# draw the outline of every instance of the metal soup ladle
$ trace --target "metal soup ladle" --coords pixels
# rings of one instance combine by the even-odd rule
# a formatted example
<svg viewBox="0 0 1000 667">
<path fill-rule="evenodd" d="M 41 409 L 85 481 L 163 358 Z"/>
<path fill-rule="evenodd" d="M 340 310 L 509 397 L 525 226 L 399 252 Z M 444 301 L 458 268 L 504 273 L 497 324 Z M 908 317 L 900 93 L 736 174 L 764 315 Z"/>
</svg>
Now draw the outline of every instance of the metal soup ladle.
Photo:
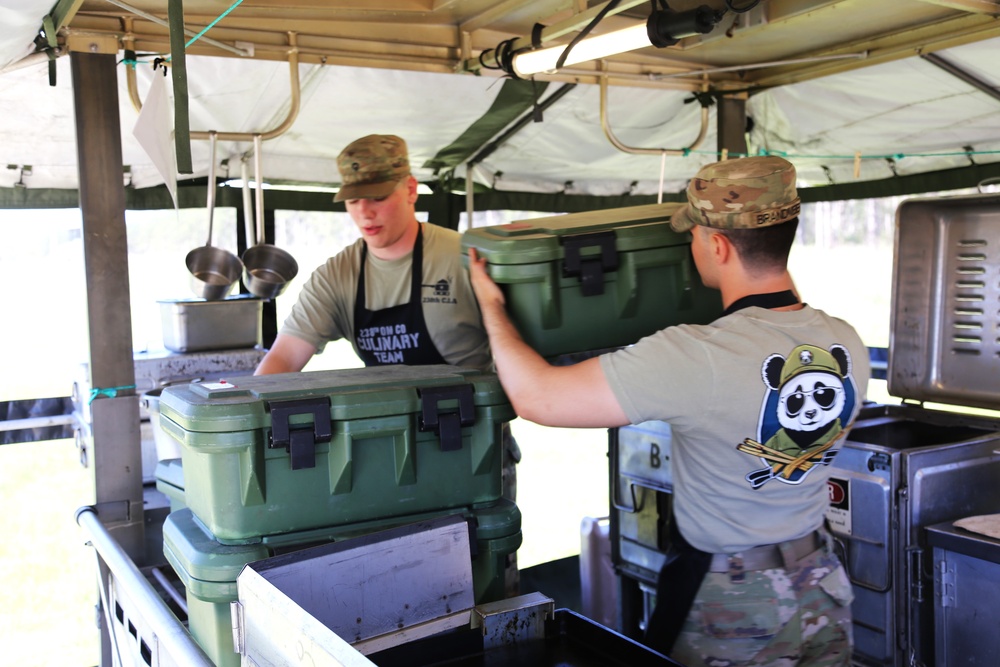
<svg viewBox="0 0 1000 667">
<path fill-rule="evenodd" d="M 254 137 L 254 152 L 256 191 L 256 231 L 254 244 L 245 251 L 242 258 L 244 267 L 244 285 L 250 293 L 265 299 L 273 298 L 282 293 L 292 279 L 297 275 L 298 265 L 294 258 L 286 251 L 265 242 L 263 215 L 263 202 L 261 142 L 261 135 L 257 134 Z"/>
<path fill-rule="evenodd" d="M 191 285 L 196 296 L 209 300 L 220 300 L 225 298 L 239 280 L 243 267 L 241 260 L 234 254 L 224 249 L 212 246 L 213 225 L 216 185 L 215 181 L 216 133 L 212 131 L 210 138 L 211 163 L 209 169 L 207 196 L 208 219 L 209 223 L 208 238 L 204 247 L 197 248 L 189 252 L 186 257 L 186 265 L 192 276 Z"/>
</svg>

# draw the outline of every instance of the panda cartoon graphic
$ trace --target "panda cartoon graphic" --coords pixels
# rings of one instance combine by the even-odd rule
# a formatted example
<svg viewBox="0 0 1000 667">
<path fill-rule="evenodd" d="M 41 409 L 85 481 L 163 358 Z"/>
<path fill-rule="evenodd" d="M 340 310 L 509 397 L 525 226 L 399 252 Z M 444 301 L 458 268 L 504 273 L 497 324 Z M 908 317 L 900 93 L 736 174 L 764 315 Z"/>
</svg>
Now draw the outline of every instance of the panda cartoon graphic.
<svg viewBox="0 0 1000 667">
<path fill-rule="evenodd" d="M 799 345 L 786 357 L 773 353 L 762 364 L 762 379 L 767 387 L 758 424 L 756 439 L 747 438 L 737 446 L 738 450 L 758 458 L 765 467 L 747 473 L 746 479 L 754 490 L 773 480 L 788 484 L 799 484 L 819 465 L 830 465 L 838 450 L 833 447 L 846 432 L 844 428 L 855 414 L 858 394 L 851 373 L 851 356 L 844 346 L 834 344 L 828 350 L 812 345 Z"/>
</svg>

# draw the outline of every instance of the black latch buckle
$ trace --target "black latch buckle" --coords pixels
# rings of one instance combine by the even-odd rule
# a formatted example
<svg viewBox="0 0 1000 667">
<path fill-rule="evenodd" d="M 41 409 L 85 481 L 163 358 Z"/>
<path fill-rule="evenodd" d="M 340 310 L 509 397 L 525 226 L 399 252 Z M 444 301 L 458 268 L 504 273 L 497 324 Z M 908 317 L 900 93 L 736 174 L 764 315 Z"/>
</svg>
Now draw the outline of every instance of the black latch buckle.
<svg viewBox="0 0 1000 667">
<path fill-rule="evenodd" d="M 271 414 L 272 427 L 271 438 L 268 444 L 269 449 L 283 447 L 289 452 L 292 470 L 315 468 L 315 443 L 329 441 L 332 437 L 332 424 L 330 416 L 330 402 L 328 397 L 314 398 L 267 402 L 267 408 Z M 313 418 L 313 424 L 295 425 L 290 424 L 291 417 L 310 413 Z"/>
<path fill-rule="evenodd" d="M 888 454 L 877 452 L 868 457 L 867 466 L 870 472 L 881 471 L 887 471 L 891 470 L 891 458 Z"/>
<path fill-rule="evenodd" d="M 433 431 L 440 437 L 440 451 L 451 451 L 461 449 L 462 443 L 461 428 L 475 424 L 475 415 L 473 385 L 467 384 L 441 387 L 428 387 L 420 390 L 421 404 L 421 413 L 420 428 L 422 432 Z M 441 407 L 442 401 L 457 399 L 458 403 L 456 407 L 446 409 Z"/>
<path fill-rule="evenodd" d="M 579 276 L 581 288 L 583 296 L 596 296 L 604 293 L 604 272 L 617 270 L 619 263 L 618 256 L 615 246 L 615 231 L 603 231 L 590 233 L 558 237 L 564 249 L 563 276 L 568 277 Z M 583 258 L 582 249 L 598 246 L 601 255 Z"/>
</svg>

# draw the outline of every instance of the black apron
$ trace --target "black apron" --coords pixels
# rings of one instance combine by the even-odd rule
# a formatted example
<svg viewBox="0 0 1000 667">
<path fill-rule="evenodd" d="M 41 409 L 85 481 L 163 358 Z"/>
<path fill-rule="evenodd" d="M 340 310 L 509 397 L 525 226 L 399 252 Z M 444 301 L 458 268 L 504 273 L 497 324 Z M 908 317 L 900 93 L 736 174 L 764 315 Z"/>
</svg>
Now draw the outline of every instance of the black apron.
<svg viewBox="0 0 1000 667">
<path fill-rule="evenodd" d="M 669 538 L 666 559 L 657 579 L 656 603 L 646 629 L 644 644 L 664 655 L 669 655 L 689 613 L 694 599 L 711 563 L 712 554 L 697 549 L 686 541 L 677 527 L 675 518 L 671 515 L 669 525 Z M 798 304 L 799 300 L 791 290 L 772 293 L 750 295 L 737 300 L 724 311 L 722 317 L 747 307 L 756 306 L 770 309 Z"/>
<path fill-rule="evenodd" d="M 445 364 L 427 329 L 423 312 L 421 291 L 422 273 L 422 227 L 418 233 L 412 254 L 410 299 L 408 303 L 373 311 L 366 309 L 365 271 L 367 259 L 367 244 L 362 247 L 361 264 L 354 308 L 354 331 L 357 350 L 366 366 L 397 364 L 418 365 Z"/>
</svg>

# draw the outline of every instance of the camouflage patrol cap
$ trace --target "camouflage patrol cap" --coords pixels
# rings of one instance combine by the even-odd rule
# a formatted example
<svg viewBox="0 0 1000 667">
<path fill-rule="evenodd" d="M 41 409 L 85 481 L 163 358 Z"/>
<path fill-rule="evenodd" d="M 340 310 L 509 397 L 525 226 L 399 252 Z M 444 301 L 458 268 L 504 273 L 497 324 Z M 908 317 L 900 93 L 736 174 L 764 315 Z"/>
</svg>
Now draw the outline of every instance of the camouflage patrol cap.
<svg viewBox="0 0 1000 667">
<path fill-rule="evenodd" d="M 373 134 L 357 139 L 346 147 L 337 157 L 337 164 L 342 180 L 341 187 L 333 201 L 338 202 L 347 200 L 385 197 L 392 193 L 399 181 L 407 177 L 410 173 L 406 142 L 396 135 L 377 135 Z"/>
<path fill-rule="evenodd" d="M 675 231 L 684 232 L 698 225 L 721 229 L 754 228 L 779 224 L 797 217 L 800 209 L 800 200 L 796 191 L 796 174 L 794 166 L 785 159 L 775 156 L 756 156 L 718 162 L 702 167 L 689 184 L 687 190 L 687 202 L 671 217 L 671 226 Z"/>
</svg>

